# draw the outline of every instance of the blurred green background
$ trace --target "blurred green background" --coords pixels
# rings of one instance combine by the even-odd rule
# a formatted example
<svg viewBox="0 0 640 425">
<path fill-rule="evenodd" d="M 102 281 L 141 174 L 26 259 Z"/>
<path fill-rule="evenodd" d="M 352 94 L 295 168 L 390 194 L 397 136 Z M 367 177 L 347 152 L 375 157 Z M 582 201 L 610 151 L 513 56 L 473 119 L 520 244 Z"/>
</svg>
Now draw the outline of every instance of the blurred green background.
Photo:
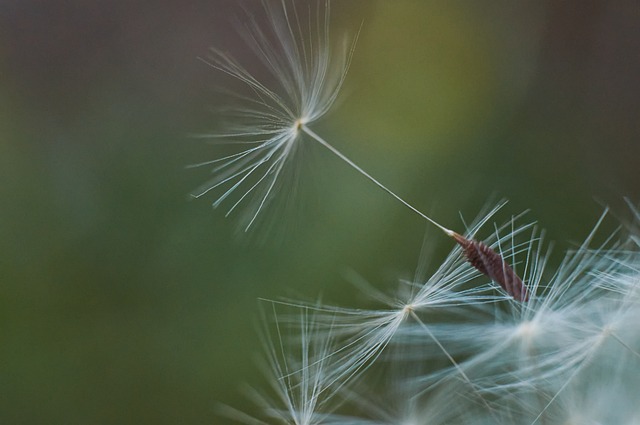
<svg viewBox="0 0 640 425">
<path fill-rule="evenodd" d="M 311 147 L 300 188 L 303 210 L 281 219 L 298 223 L 279 243 L 255 244 L 235 236 L 235 221 L 209 206 L 214 197 L 189 202 L 186 195 L 203 181 L 207 170 L 185 170 L 184 165 L 210 159 L 214 151 L 188 134 L 211 130 L 216 119 L 209 110 L 218 106 L 214 88 L 228 80 L 198 60 L 212 44 L 234 48 L 251 64 L 229 21 L 239 11 L 236 2 L 215 0 L 107 1 L 6 1 L 0 5 L 0 423 L 10 424 L 198 424 L 227 423 L 214 412 L 218 401 L 252 412 L 239 387 L 244 382 L 260 384 L 257 299 L 292 295 L 311 300 L 322 294 L 327 301 L 352 304 L 360 300 L 343 273 L 352 268 L 381 288 L 393 288 L 396 278 L 410 276 L 417 265 L 426 224 L 318 146 Z M 608 2 L 496 1 L 462 2 L 337 0 L 332 3 L 333 29 L 362 29 L 341 102 L 314 129 L 399 194 L 449 227 L 462 229 L 458 212 L 471 219 L 492 197 L 508 197 L 507 215 L 527 209 L 556 243 L 555 258 L 586 235 L 605 203 L 624 216 L 623 196 L 640 201 L 640 9 L 635 1 Z M 450 240 L 430 232 L 441 253 L 451 248 Z M 259 10 L 258 2 L 247 2 L 249 9 Z"/>
</svg>

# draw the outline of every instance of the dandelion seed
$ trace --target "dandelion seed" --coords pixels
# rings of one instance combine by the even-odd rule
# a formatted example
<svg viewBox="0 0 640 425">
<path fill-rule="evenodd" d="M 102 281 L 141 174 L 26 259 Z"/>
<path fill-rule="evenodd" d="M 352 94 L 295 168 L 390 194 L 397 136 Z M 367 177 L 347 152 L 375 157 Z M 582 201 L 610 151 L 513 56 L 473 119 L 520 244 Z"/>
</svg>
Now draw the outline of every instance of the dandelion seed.
<svg viewBox="0 0 640 425">
<path fill-rule="evenodd" d="M 332 56 L 329 40 L 329 2 L 325 2 L 324 15 L 320 14 L 320 2 L 316 11 L 317 19 L 312 19 L 310 10 L 308 21 L 315 24 L 306 37 L 295 2 L 291 2 L 289 11 L 283 0 L 277 8 L 269 2 L 263 2 L 266 14 L 273 26 L 264 29 L 253 20 L 245 29 L 245 40 L 277 80 L 284 95 L 262 82 L 229 55 L 213 48 L 209 65 L 241 81 L 255 93 L 255 99 L 245 98 L 250 106 L 237 112 L 237 116 L 241 121 L 225 133 L 209 136 L 250 145 L 235 154 L 194 165 L 195 167 L 213 165 L 216 176 L 192 195 L 197 198 L 220 186 L 228 186 L 227 190 L 212 204 L 217 207 L 236 191 L 244 192 L 228 211 L 227 216 L 253 193 L 258 201 L 250 205 L 245 231 L 249 229 L 272 197 L 285 168 L 293 159 L 304 134 L 323 146 L 395 199 L 454 239 L 463 247 L 466 257 L 474 267 L 501 285 L 505 291 L 519 301 L 526 301 L 528 297 L 527 289 L 509 264 L 498 254 L 480 242 L 466 239 L 418 210 L 355 163 L 308 126 L 327 113 L 335 101 L 344 82 L 354 49 L 355 40 L 350 44 L 344 41 L 339 54 Z"/>
</svg>

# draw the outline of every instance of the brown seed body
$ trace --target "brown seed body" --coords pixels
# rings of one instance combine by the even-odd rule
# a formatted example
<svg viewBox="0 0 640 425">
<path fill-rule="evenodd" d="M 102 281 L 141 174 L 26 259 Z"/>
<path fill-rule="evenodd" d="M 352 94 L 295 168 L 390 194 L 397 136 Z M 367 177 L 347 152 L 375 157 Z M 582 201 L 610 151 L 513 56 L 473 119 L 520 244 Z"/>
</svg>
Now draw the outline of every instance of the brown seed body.
<svg viewBox="0 0 640 425">
<path fill-rule="evenodd" d="M 515 299 L 519 301 L 528 301 L 529 295 L 526 287 L 520 278 L 514 271 L 510 265 L 497 253 L 487 245 L 481 242 L 467 239 L 460 235 L 454 232 L 452 236 L 463 249 L 464 254 L 468 262 L 475 268 L 498 284 L 510 295 Z"/>
</svg>

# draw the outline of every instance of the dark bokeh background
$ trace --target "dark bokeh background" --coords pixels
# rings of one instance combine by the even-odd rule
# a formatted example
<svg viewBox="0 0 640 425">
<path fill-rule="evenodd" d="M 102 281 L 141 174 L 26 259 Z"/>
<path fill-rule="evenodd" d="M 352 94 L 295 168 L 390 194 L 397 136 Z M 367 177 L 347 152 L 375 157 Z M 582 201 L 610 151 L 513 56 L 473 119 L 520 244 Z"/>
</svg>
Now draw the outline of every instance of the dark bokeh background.
<svg viewBox="0 0 640 425">
<path fill-rule="evenodd" d="M 322 293 L 333 302 L 353 302 L 355 292 L 341 275 L 351 267 L 382 288 L 416 268 L 425 224 L 323 150 L 315 147 L 301 191 L 311 205 L 296 217 L 300 225 L 279 244 L 257 245 L 236 239 L 234 219 L 223 219 L 224 211 L 210 209 L 209 199 L 189 202 L 186 195 L 202 182 L 203 174 L 183 166 L 211 158 L 208 148 L 187 135 L 210 129 L 217 98 L 212 89 L 225 79 L 198 60 L 212 44 L 241 49 L 228 20 L 237 5 L 219 0 L 155 1 L 7 1 L 0 3 L 0 423 L 175 424 L 226 423 L 214 414 L 217 400 L 251 411 L 238 388 L 242 382 L 260 383 L 260 372 L 254 361 L 261 349 L 255 333 L 259 297 L 272 298 L 293 293 L 311 299 Z M 447 226 L 461 228 L 458 211 L 470 218 L 493 196 L 510 198 L 507 215 L 527 209 L 556 242 L 556 261 L 563 249 L 584 237 L 605 203 L 624 215 L 623 196 L 640 201 L 640 9 L 635 1 L 460 2 L 335 0 L 331 6 L 336 26 L 356 29 L 364 22 L 342 100 L 329 117 L 313 128 L 423 211 L 432 213 Z M 433 232 L 434 243 L 446 251 L 451 243 Z"/>
</svg>

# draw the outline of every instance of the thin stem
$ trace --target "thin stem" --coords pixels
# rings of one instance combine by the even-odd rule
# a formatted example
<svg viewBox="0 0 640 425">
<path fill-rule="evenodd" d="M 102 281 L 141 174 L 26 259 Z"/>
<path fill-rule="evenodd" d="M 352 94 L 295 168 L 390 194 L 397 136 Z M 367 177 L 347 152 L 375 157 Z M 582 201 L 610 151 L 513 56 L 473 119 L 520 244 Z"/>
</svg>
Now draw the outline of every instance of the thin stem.
<svg viewBox="0 0 640 425">
<path fill-rule="evenodd" d="M 625 348 L 631 352 L 631 353 L 640 358 L 640 353 L 635 350 L 632 348 L 619 337 L 618 336 L 618 335 L 612 332 L 612 333 L 609 334 L 620 344 Z"/>
<path fill-rule="evenodd" d="M 431 331 L 427 325 L 421 320 L 413 310 L 410 310 L 410 314 L 415 321 L 422 327 L 445 355 L 466 383 L 470 386 L 473 391 L 479 398 L 491 415 L 495 417 L 494 410 L 482 395 L 456 360 L 451 355 Z"/>
<path fill-rule="evenodd" d="M 306 126 L 302 120 L 298 120 L 295 125 L 295 130 L 304 132 L 333 153 L 375 184 L 411 210 L 437 227 L 447 235 L 455 239 L 462 248 L 467 261 L 475 268 L 498 284 L 510 295 L 516 300 L 526 302 L 529 298 L 527 289 L 519 276 L 515 273 L 510 265 L 504 260 L 502 256 L 484 244 L 465 237 L 445 227 L 421 212 L 405 201 L 353 162 L 321 137 Z"/>
<path fill-rule="evenodd" d="M 449 236 L 454 237 L 455 232 L 443 226 L 421 212 L 405 201 L 361 168 L 313 131 L 304 124 L 299 122 L 298 129 L 304 132 L 329 150 L 379 187 L 399 201 L 411 210 L 437 227 Z"/>
</svg>

